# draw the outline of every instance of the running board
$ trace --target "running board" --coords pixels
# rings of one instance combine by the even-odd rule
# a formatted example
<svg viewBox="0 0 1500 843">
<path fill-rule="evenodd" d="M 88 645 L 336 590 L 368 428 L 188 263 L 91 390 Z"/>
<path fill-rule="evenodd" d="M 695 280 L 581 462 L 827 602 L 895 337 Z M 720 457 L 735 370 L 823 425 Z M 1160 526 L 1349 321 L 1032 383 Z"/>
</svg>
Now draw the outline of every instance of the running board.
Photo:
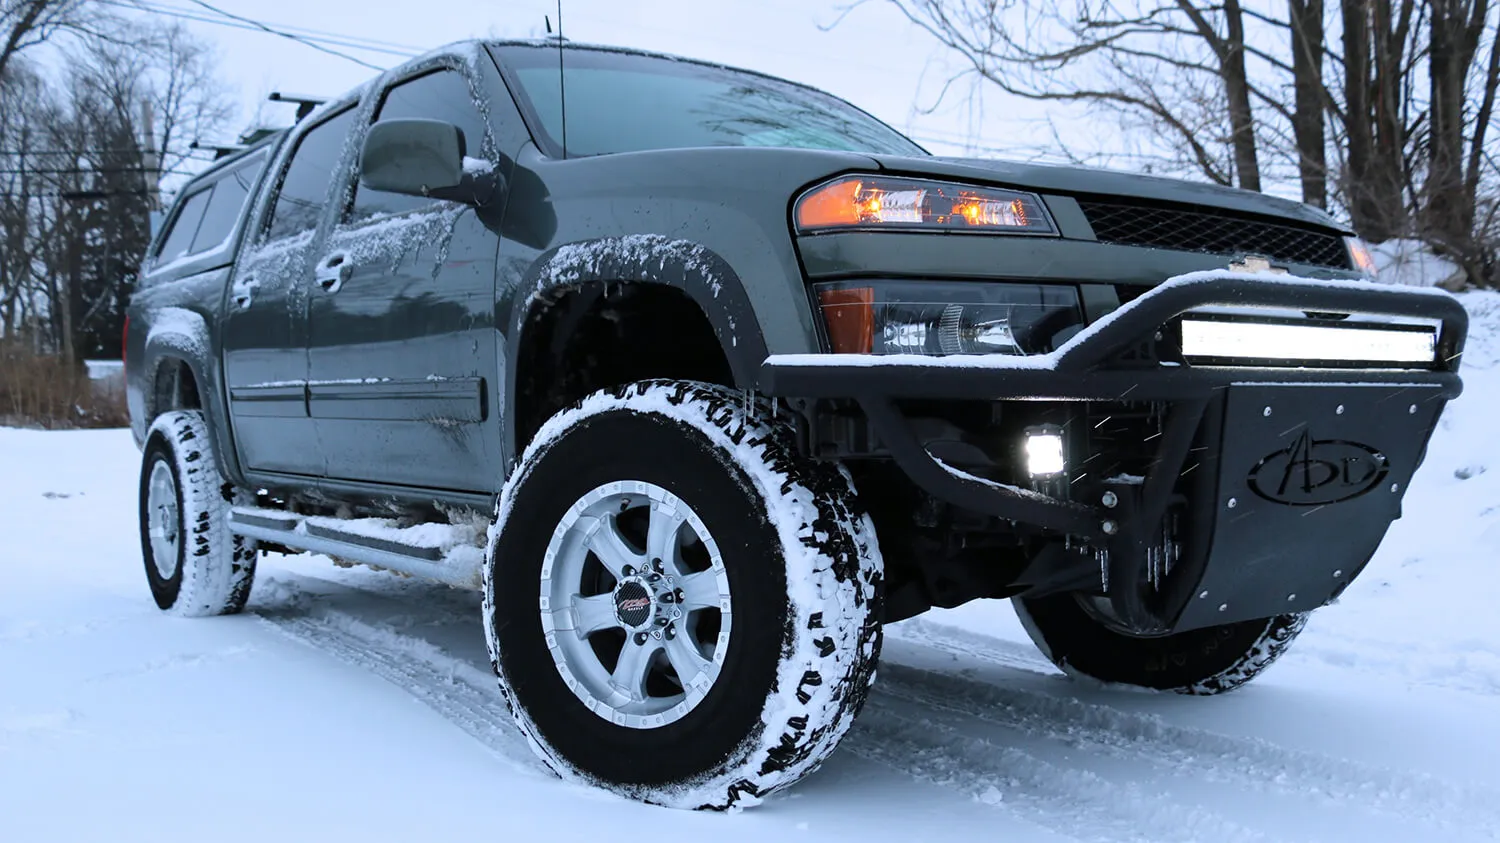
<svg viewBox="0 0 1500 843">
<path fill-rule="evenodd" d="M 481 589 L 480 573 L 483 563 L 483 531 L 459 525 L 432 524 L 401 528 L 389 520 L 376 518 L 346 519 L 300 515 L 279 510 L 240 506 L 231 509 L 228 519 L 229 530 L 234 534 L 291 548 L 373 566 L 470 590 Z"/>
</svg>

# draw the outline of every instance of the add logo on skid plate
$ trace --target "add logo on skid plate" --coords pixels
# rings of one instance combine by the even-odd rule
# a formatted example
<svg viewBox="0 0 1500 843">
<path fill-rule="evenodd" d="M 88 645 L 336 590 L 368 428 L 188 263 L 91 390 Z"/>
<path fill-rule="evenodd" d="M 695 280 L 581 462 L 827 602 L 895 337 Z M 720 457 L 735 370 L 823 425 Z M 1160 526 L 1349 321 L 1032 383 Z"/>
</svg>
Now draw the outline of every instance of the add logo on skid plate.
<svg viewBox="0 0 1500 843">
<path fill-rule="evenodd" d="M 1317 440 L 1306 429 L 1290 446 L 1262 458 L 1250 472 L 1247 479 L 1251 489 L 1263 499 L 1289 506 L 1310 506 L 1331 504 L 1349 500 L 1371 491 L 1382 483 L 1389 471 L 1389 461 L 1384 454 L 1365 444 L 1346 440 Z"/>
</svg>

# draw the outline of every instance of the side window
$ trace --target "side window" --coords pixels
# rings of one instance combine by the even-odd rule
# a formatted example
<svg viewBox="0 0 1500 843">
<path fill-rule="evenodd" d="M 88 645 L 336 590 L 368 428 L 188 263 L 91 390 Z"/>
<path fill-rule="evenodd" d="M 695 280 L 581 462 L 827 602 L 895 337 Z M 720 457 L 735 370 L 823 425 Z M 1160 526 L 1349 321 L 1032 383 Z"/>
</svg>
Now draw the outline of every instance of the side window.
<svg viewBox="0 0 1500 843">
<path fill-rule="evenodd" d="M 419 118 L 441 120 L 454 124 L 462 130 L 468 155 L 477 157 L 482 149 L 485 132 L 484 119 L 474 104 L 467 81 L 460 73 L 450 70 L 441 70 L 399 83 L 388 91 L 377 112 L 376 120 Z M 397 214 L 430 204 L 434 200 L 373 190 L 358 185 L 350 217 L 357 220 L 379 215 Z"/>
<path fill-rule="evenodd" d="M 187 253 L 200 226 L 206 206 L 209 202 L 211 188 L 204 188 L 186 197 L 180 204 L 180 209 L 163 238 L 161 247 L 156 255 L 162 263 L 173 261 Z"/>
<path fill-rule="evenodd" d="M 354 109 L 348 109 L 312 128 L 300 139 L 281 182 L 265 239 L 273 240 L 291 236 L 316 227 L 319 215 L 327 199 L 329 184 L 338 166 L 348 133 L 353 124 Z"/>
<path fill-rule="evenodd" d="M 244 210 L 248 195 L 265 164 L 265 155 L 261 154 L 234 167 L 216 181 L 191 247 L 191 253 L 196 254 L 212 249 L 222 244 L 228 238 Z"/>
</svg>

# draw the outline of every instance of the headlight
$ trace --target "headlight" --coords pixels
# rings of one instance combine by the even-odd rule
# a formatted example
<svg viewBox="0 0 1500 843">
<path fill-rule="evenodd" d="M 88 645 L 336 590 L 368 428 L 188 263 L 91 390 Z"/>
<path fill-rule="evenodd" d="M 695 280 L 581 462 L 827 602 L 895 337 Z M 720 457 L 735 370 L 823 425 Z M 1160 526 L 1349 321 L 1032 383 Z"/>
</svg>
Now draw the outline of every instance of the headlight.
<svg viewBox="0 0 1500 843">
<path fill-rule="evenodd" d="M 853 228 L 904 229 L 1043 234 L 1057 233 L 1038 195 L 1016 191 L 918 179 L 860 175 L 842 177 L 816 187 L 798 198 L 793 212 L 798 233 Z"/>
<path fill-rule="evenodd" d="M 1079 330 L 1083 322 L 1077 291 L 1072 286 L 998 283 L 957 283 L 889 280 L 822 283 L 814 286 L 834 353 L 951 355 L 956 354 L 1035 354 L 1049 352 Z"/>
<path fill-rule="evenodd" d="M 1377 272 L 1373 257 L 1366 243 L 1360 237 L 1345 237 L 1344 239 L 1352 263 L 1354 267 L 1372 279 L 1376 277 Z"/>
</svg>

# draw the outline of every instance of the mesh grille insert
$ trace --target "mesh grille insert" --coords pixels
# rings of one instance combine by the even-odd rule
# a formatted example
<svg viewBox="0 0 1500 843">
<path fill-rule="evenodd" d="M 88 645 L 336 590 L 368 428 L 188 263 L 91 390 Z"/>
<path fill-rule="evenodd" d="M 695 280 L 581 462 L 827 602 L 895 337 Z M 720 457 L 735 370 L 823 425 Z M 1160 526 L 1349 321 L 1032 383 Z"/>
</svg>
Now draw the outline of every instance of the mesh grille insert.
<svg viewBox="0 0 1500 843">
<path fill-rule="evenodd" d="M 1284 224 L 1240 218 L 1209 211 L 1086 200 L 1080 200 L 1080 205 L 1100 242 L 1237 256 L 1249 254 L 1261 255 L 1278 262 L 1299 263 L 1341 269 L 1352 269 L 1347 250 L 1340 235 Z"/>
</svg>

